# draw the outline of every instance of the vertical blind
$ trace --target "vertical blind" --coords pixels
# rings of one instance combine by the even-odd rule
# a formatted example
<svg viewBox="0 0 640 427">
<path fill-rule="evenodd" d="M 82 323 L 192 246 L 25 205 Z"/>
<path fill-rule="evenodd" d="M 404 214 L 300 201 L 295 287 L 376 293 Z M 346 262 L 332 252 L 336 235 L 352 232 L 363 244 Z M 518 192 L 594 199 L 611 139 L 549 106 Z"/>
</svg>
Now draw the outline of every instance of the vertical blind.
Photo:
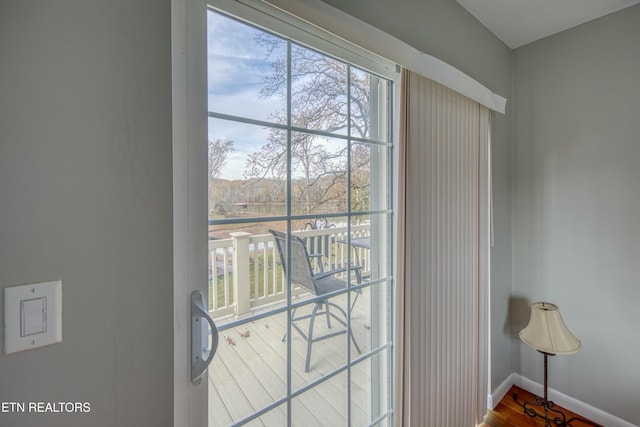
<svg viewBox="0 0 640 427">
<path fill-rule="evenodd" d="M 399 220 L 399 317 L 398 328 L 397 425 L 433 427 L 471 427 L 481 423 L 486 410 L 488 362 L 488 306 L 489 158 L 489 109 L 435 82 L 408 71 L 403 71 L 401 166 Z"/>
</svg>

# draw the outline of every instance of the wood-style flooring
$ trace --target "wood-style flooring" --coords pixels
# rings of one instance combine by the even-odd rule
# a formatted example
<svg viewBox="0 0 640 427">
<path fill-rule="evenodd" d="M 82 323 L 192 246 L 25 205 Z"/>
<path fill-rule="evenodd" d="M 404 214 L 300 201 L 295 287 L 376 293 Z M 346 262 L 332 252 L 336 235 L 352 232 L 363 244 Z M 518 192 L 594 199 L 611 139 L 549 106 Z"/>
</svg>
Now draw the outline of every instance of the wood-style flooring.
<svg viewBox="0 0 640 427">
<path fill-rule="evenodd" d="M 493 411 L 489 411 L 481 427 L 532 427 L 545 425 L 545 419 L 538 417 L 532 418 L 524 413 L 523 407 L 512 397 L 515 392 L 519 402 L 535 402 L 536 396 L 514 385 L 496 407 Z M 555 409 L 562 411 L 565 415 L 566 421 L 570 422 L 567 426 L 574 427 L 583 427 L 587 426 L 592 427 L 602 427 L 601 425 L 588 420 L 584 420 L 578 415 L 559 406 L 555 406 Z M 547 425 L 557 425 L 552 423 Z M 575 417 L 579 419 L 572 419 Z"/>
</svg>

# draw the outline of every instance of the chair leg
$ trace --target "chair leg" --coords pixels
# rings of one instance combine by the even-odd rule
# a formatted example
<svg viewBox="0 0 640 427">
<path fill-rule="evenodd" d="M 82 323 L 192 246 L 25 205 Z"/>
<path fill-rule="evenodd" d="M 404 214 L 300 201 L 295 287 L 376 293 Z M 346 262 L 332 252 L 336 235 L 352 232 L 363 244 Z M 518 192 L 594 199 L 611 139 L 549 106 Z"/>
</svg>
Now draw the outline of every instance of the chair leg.
<svg viewBox="0 0 640 427">
<path fill-rule="evenodd" d="M 360 292 L 355 291 L 356 295 L 352 302 L 351 306 L 349 310 L 350 310 L 351 313 L 355 305 L 359 295 L 360 295 Z"/>
<path fill-rule="evenodd" d="M 309 328 L 307 338 L 307 351 L 305 369 L 305 373 L 308 373 L 310 369 L 310 359 L 312 347 L 313 339 L 313 330 L 315 318 L 318 310 L 323 305 L 320 303 L 316 303 L 311 314 Z"/>
<path fill-rule="evenodd" d="M 354 344 L 359 354 L 361 354 L 362 353 L 359 347 L 351 330 L 351 328 L 349 328 L 349 333 Z M 361 292 L 356 292 L 355 298 L 353 299 L 352 304 L 349 310 L 349 313 L 351 313 Z"/>
<path fill-rule="evenodd" d="M 298 308 L 294 308 L 291 313 L 291 321 L 293 322 L 295 319 L 295 313 L 297 309 Z M 286 331 L 281 341 L 283 342 L 285 341 L 287 337 L 287 334 Z"/>
<path fill-rule="evenodd" d="M 327 306 L 331 305 L 335 307 L 343 315 L 345 320 L 343 324 L 344 324 L 350 337 L 350 338 L 353 342 L 359 354 L 363 353 L 362 352 L 358 344 L 357 343 L 350 327 L 347 327 L 347 314 L 344 309 L 343 309 L 337 305 L 336 304 L 327 302 Z"/>
<path fill-rule="evenodd" d="M 348 328 L 348 332 L 355 347 L 358 352 L 358 354 L 361 354 L 362 352 L 356 341 L 351 329 L 352 328 Z"/>
<path fill-rule="evenodd" d="M 330 328 L 331 328 L 331 326 L 329 306 L 328 302 L 325 302 L 325 307 L 327 323 L 327 327 Z"/>
</svg>

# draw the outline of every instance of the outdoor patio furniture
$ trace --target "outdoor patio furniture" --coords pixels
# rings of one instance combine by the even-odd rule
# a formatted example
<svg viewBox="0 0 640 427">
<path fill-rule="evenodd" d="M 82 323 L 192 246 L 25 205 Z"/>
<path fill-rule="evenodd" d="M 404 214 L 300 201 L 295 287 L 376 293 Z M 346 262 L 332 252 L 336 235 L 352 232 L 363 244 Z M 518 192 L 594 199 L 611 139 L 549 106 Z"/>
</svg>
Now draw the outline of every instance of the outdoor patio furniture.
<svg viewBox="0 0 640 427">
<path fill-rule="evenodd" d="M 324 265 L 323 258 L 329 258 L 329 253 L 334 239 L 331 235 L 327 234 L 322 236 L 312 236 L 303 238 L 311 252 L 310 252 L 309 256 L 315 260 L 316 264 L 321 273 L 324 269 Z M 305 224 L 304 230 L 320 230 L 332 228 L 336 228 L 335 224 L 329 222 L 328 218 L 320 217 L 311 220 Z M 336 267 L 335 266 L 329 266 L 329 268 Z"/>
<path fill-rule="evenodd" d="M 307 349 L 305 371 L 309 373 L 312 343 L 337 336 L 348 332 L 358 353 L 362 353 L 347 322 L 347 314 L 345 310 L 336 304 L 329 301 L 333 293 L 348 288 L 347 280 L 337 276 L 345 276 L 348 270 L 346 267 L 315 273 L 313 271 L 305 242 L 299 237 L 292 234 L 290 244 L 290 268 L 287 268 L 287 234 L 281 231 L 269 230 L 274 238 L 285 276 L 290 278 L 291 282 L 300 286 L 316 296 L 328 296 L 315 302 L 311 314 L 303 315 L 296 317 L 297 308 L 292 311 L 292 327 L 307 341 Z M 326 315 L 327 327 L 331 329 L 331 317 L 343 326 L 341 330 L 314 337 L 314 323 L 317 315 Z M 349 270 L 355 272 L 357 284 L 361 282 L 360 266 L 352 266 Z M 297 322 L 309 318 L 309 327 L 307 332 L 301 329 Z M 336 310 L 343 316 L 341 317 L 336 314 Z M 331 312 L 330 307 L 336 309 Z"/>
</svg>

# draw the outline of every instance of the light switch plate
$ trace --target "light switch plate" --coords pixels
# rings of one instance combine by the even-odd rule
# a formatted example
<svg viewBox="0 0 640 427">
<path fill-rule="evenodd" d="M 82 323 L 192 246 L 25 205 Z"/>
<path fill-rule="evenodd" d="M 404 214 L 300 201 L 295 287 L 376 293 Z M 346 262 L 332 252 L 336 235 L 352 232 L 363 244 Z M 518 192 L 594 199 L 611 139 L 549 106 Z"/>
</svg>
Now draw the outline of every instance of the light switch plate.
<svg viewBox="0 0 640 427">
<path fill-rule="evenodd" d="M 8 354 L 40 347 L 62 341 L 62 282 L 59 280 L 48 282 L 8 287 L 4 288 L 4 351 Z"/>
</svg>

